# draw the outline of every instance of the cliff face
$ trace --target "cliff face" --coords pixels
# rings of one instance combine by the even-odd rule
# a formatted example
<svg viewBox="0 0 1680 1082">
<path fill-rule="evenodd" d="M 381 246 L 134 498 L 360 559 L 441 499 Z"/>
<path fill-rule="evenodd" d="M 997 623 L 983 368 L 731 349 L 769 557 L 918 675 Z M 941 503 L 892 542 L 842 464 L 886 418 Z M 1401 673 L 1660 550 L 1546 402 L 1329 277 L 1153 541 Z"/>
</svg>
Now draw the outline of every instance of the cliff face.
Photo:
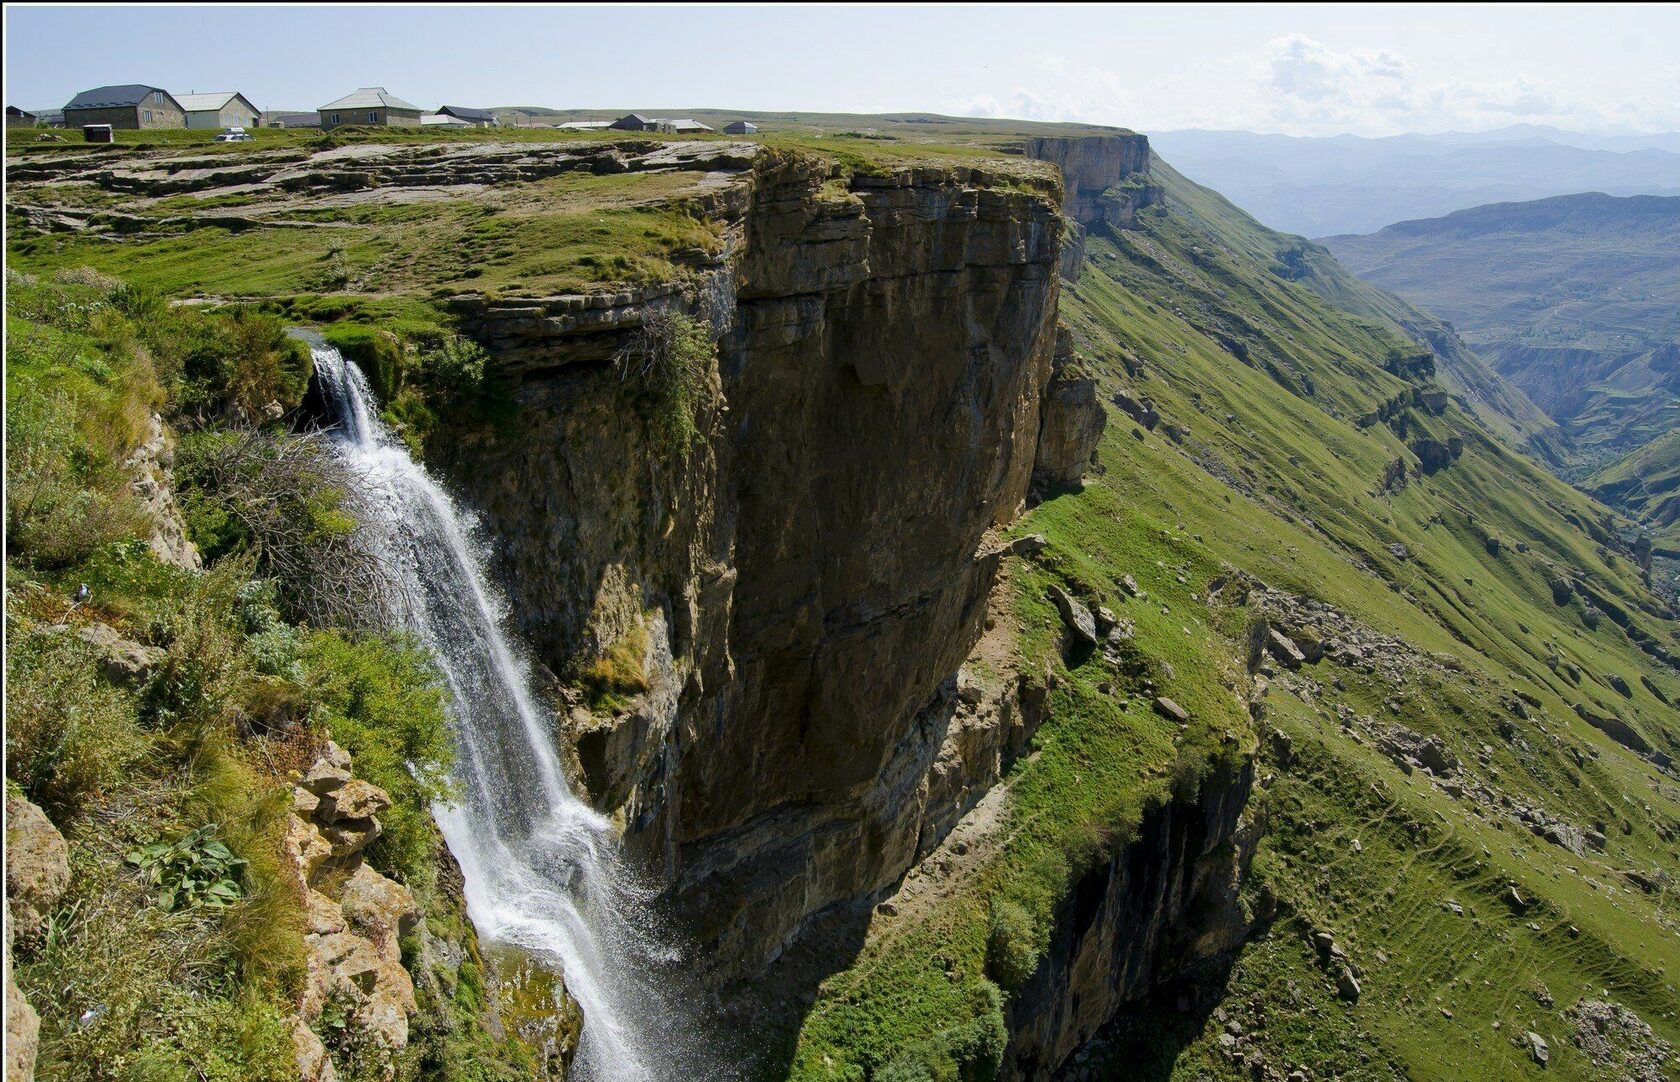
<svg viewBox="0 0 1680 1082">
<path fill-rule="evenodd" d="M 826 164 L 764 157 L 741 181 L 730 205 L 730 255 L 712 274 L 711 315 L 722 331 L 692 447 L 672 449 L 645 421 L 645 389 L 609 361 L 646 309 L 635 296 L 574 313 L 563 304 L 472 311 L 481 335 L 518 363 L 519 438 L 458 445 L 445 465 L 501 539 L 516 612 L 543 662 L 566 674 L 580 657 L 626 642 L 641 650 L 648 689 L 627 709 L 573 709 L 571 723 L 581 771 L 598 803 L 623 811 L 632 843 L 657 856 L 679 910 L 698 922 L 702 953 L 726 970 L 752 969 L 773 957 L 807 917 L 833 904 L 870 895 L 896 880 L 914 859 L 938 735 L 913 721 L 977 640 L 999 556 L 981 543 L 988 530 L 1015 517 L 1028 493 L 1054 345 L 1059 222 L 1053 178 L 1026 164 L 1024 184 L 964 168 L 906 169 L 884 177 L 842 177 Z"/>
<path fill-rule="evenodd" d="M 1044 1080 L 1126 1004 L 1147 994 L 1157 982 L 1201 960 L 1239 946 L 1255 920 L 1239 891 L 1260 832 L 1259 824 L 1245 813 L 1254 776 L 1251 762 L 1240 769 L 1208 779 L 1194 798 L 1176 798 L 1149 810 L 1139 826 L 1136 840 L 1087 873 L 1058 907 L 1048 950 L 1032 977 L 1011 1002 L 1008 1017 L 1011 1043 L 1005 1058 L 1005 1077 Z"/>
<path fill-rule="evenodd" d="M 1122 229 L 1132 227 L 1137 211 L 1161 199 L 1161 188 L 1144 182 L 1150 163 L 1150 150 L 1147 137 L 1130 133 L 1111 136 L 1089 137 L 1037 137 L 1026 140 L 1025 152 L 1029 157 L 1053 163 L 1065 176 L 1063 210 L 1068 222 L 1068 235 L 1063 246 L 1061 272 L 1065 280 L 1076 281 L 1085 259 L 1085 232 L 1099 224 Z"/>
</svg>

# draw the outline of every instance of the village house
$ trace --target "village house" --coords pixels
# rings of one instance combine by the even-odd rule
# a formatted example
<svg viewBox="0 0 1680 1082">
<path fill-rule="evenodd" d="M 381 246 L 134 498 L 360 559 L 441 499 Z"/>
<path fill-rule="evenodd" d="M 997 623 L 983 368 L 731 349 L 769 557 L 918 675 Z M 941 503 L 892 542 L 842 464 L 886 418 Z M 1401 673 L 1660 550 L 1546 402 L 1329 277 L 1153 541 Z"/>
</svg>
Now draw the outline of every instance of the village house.
<svg viewBox="0 0 1680 1082">
<path fill-rule="evenodd" d="M 738 120 L 727 125 L 723 130 L 726 134 L 741 135 L 749 135 L 758 133 L 758 126 L 745 120 Z"/>
<path fill-rule="evenodd" d="M 223 92 L 192 93 L 181 95 L 177 98 L 185 114 L 185 126 L 190 129 L 207 129 L 218 130 L 232 127 L 251 128 L 259 125 L 260 111 L 240 92 L 227 91 Z"/>
<path fill-rule="evenodd" d="M 6 127 L 34 127 L 40 125 L 40 119 L 36 113 L 13 106 L 6 106 Z"/>
<path fill-rule="evenodd" d="M 394 96 L 381 87 L 359 88 L 353 93 L 321 107 L 318 111 L 321 128 L 326 129 L 350 125 L 420 126 L 423 111 L 419 107 Z"/>
<path fill-rule="evenodd" d="M 495 127 L 498 123 L 496 116 L 491 112 L 487 110 L 445 105 L 438 108 L 436 115 L 450 117 L 475 127 Z"/>
<path fill-rule="evenodd" d="M 607 125 L 612 129 L 630 131 L 646 131 L 676 133 L 694 133 L 715 131 L 711 127 L 691 118 L 672 118 L 650 117 L 639 114 L 628 114 Z"/>
<path fill-rule="evenodd" d="M 185 128 L 185 112 L 178 100 L 161 88 L 137 84 L 125 84 L 100 87 L 77 94 L 64 108 L 65 121 L 68 126 L 103 124 L 119 129 Z"/>
</svg>

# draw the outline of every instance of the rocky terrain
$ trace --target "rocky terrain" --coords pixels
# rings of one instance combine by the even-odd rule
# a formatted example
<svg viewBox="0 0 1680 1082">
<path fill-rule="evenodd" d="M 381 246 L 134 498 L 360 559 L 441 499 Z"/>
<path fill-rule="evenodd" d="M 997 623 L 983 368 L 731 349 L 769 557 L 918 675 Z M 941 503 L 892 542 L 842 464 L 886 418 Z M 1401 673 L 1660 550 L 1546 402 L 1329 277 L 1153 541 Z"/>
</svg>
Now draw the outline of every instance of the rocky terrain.
<svg viewBox="0 0 1680 1082">
<path fill-rule="evenodd" d="M 579 785 L 616 823 L 680 923 L 726 1059 L 745 1077 L 877 1078 L 1164 1078 L 1594 1077 L 1671 1069 L 1677 1026 L 1671 898 L 1680 801 L 1676 619 L 1622 522 L 1518 451 L 1532 417 L 1442 326 L 1175 174 L 1136 135 L 1027 132 L 1008 146 L 897 148 L 863 160 L 818 146 L 645 140 L 571 145 L 353 146 L 200 160 L 149 150 L 119 161 L 31 154 L 12 260 L 45 273 L 71 260 L 149 272 L 179 299 L 249 298 L 354 343 L 397 424 L 480 517 Z M 369 864 L 404 797 L 321 738 L 283 783 L 285 850 L 301 884 L 305 973 L 287 1018 L 305 1074 L 446 1076 L 433 1033 L 473 1017 L 528 1039 L 545 1068 L 563 1072 L 575 1017 L 563 991 L 544 992 L 547 1031 L 523 1026 L 517 976 L 484 974 L 441 867 L 435 886 L 400 863 Z M 482 350 L 476 396 L 442 394 L 427 360 L 440 327 Z M 420 250 L 418 238 L 483 242 L 486 282 Z M 37 887 L 10 887 L 13 923 L 52 910 Z M 547 241 L 514 251 L 484 229 L 506 220 Z M 160 445 L 143 461 L 153 488 L 169 488 Z M 623 265 L 596 256 L 634 224 Z M 281 426 L 310 427 L 303 392 Z M 176 553 L 187 538 L 164 529 L 151 550 Z M 25 968 L 24 988 L 38 1007 L 45 975 Z M 439 1023 L 440 999 L 473 1008 Z"/>
</svg>

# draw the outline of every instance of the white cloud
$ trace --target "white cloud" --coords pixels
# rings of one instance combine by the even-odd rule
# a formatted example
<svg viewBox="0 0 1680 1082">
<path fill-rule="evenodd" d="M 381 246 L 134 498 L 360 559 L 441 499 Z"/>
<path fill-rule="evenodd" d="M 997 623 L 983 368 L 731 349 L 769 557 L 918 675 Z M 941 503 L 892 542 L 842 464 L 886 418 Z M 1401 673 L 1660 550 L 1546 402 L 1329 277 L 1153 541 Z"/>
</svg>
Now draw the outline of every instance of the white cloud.
<svg viewBox="0 0 1680 1082">
<path fill-rule="evenodd" d="M 1118 71 L 1078 66 L 1055 54 L 1033 57 L 1018 70 L 1031 74 L 1007 91 L 983 93 L 965 101 L 945 103 L 948 110 L 965 115 L 1113 124 L 1148 129 L 1183 127 L 1239 128 L 1307 135 L 1350 133 L 1375 135 L 1446 130 L 1481 130 L 1521 123 L 1549 124 L 1583 130 L 1680 128 L 1680 66 L 1653 73 L 1654 92 L 1629 102 L 1585 97 L 1530 74 L 1488 81 L 1428 78 L 1403 54 L 1386 48 L 1337 48 L 1303 34 L 1290 34 L 1268 41 L 1259 49 L 1192 66 L 1172 78 L 1130 87 Z"/>
</svg>

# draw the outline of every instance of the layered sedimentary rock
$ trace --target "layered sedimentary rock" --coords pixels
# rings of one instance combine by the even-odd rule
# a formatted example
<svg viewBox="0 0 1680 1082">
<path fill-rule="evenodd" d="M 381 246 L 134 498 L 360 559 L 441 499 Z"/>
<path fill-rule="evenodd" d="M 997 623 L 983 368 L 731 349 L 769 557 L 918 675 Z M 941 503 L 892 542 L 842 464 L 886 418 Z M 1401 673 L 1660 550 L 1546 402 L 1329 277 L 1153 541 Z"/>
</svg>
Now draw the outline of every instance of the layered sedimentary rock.
<svg viewBox="0 0 1680 1082">
<path fill-rule="evenodd" d="M 1089 230 L 1102 226 L 1123 229 L 1132 227 L 1137 211 L 1160 200 L 1162 189 L 1147 182 L 1150 153 L 1147 137 L 1128 132 L 1107 136 L 1069 137 L 1037 137 L 1026 140 L 1025 151 L 1029 157 L 1053 163 L 1065 175 L 1063 209 L 1068 224 L 1060 263 L 1062 278 L 1076 282 L 1085 257 L 1085 238 Z"/>
<path fill-rule="evenodd" d="M 598 802 L 623 812 L 631 842 L 656 855 L 683 912 L 696 918 L 703 954 L 734 970 L 767 962 L 812 913 L 886 888 L 911 864 L 921 836 L 924 782 L 945 735 L 915 721 L 976 642 L 1001 553 L 982 539 L 1020 511 L 1031 480 L 1055 338 L 1060 195 L 1052 171 L 1030 161 L 1010 164 L 1007 177 L 972 168 L 909 168 L 883 176 L 847 176 L 824 162 L 766 156 L 743 179 L 727 255 L 706 290 L 720 342 L 695 415 L 699 438 L 674 446 L 648 423 L 650 388 L 611 361 L 642 319 L 635 299 L 569 314 L 559 302 L 463 305 L 480 336 L 517 361 L 520 438 L 457 442 L 444 464 L 495 528 L 519 620 L 545 663 L 567 678 L 588 658 L 624 645 L 641 657 L 646 686 L 628 709 L 579 704 L 572 717 L 583 774 Z M 666 301 L 698 308 L 694 294 Z"/>
</svg>

